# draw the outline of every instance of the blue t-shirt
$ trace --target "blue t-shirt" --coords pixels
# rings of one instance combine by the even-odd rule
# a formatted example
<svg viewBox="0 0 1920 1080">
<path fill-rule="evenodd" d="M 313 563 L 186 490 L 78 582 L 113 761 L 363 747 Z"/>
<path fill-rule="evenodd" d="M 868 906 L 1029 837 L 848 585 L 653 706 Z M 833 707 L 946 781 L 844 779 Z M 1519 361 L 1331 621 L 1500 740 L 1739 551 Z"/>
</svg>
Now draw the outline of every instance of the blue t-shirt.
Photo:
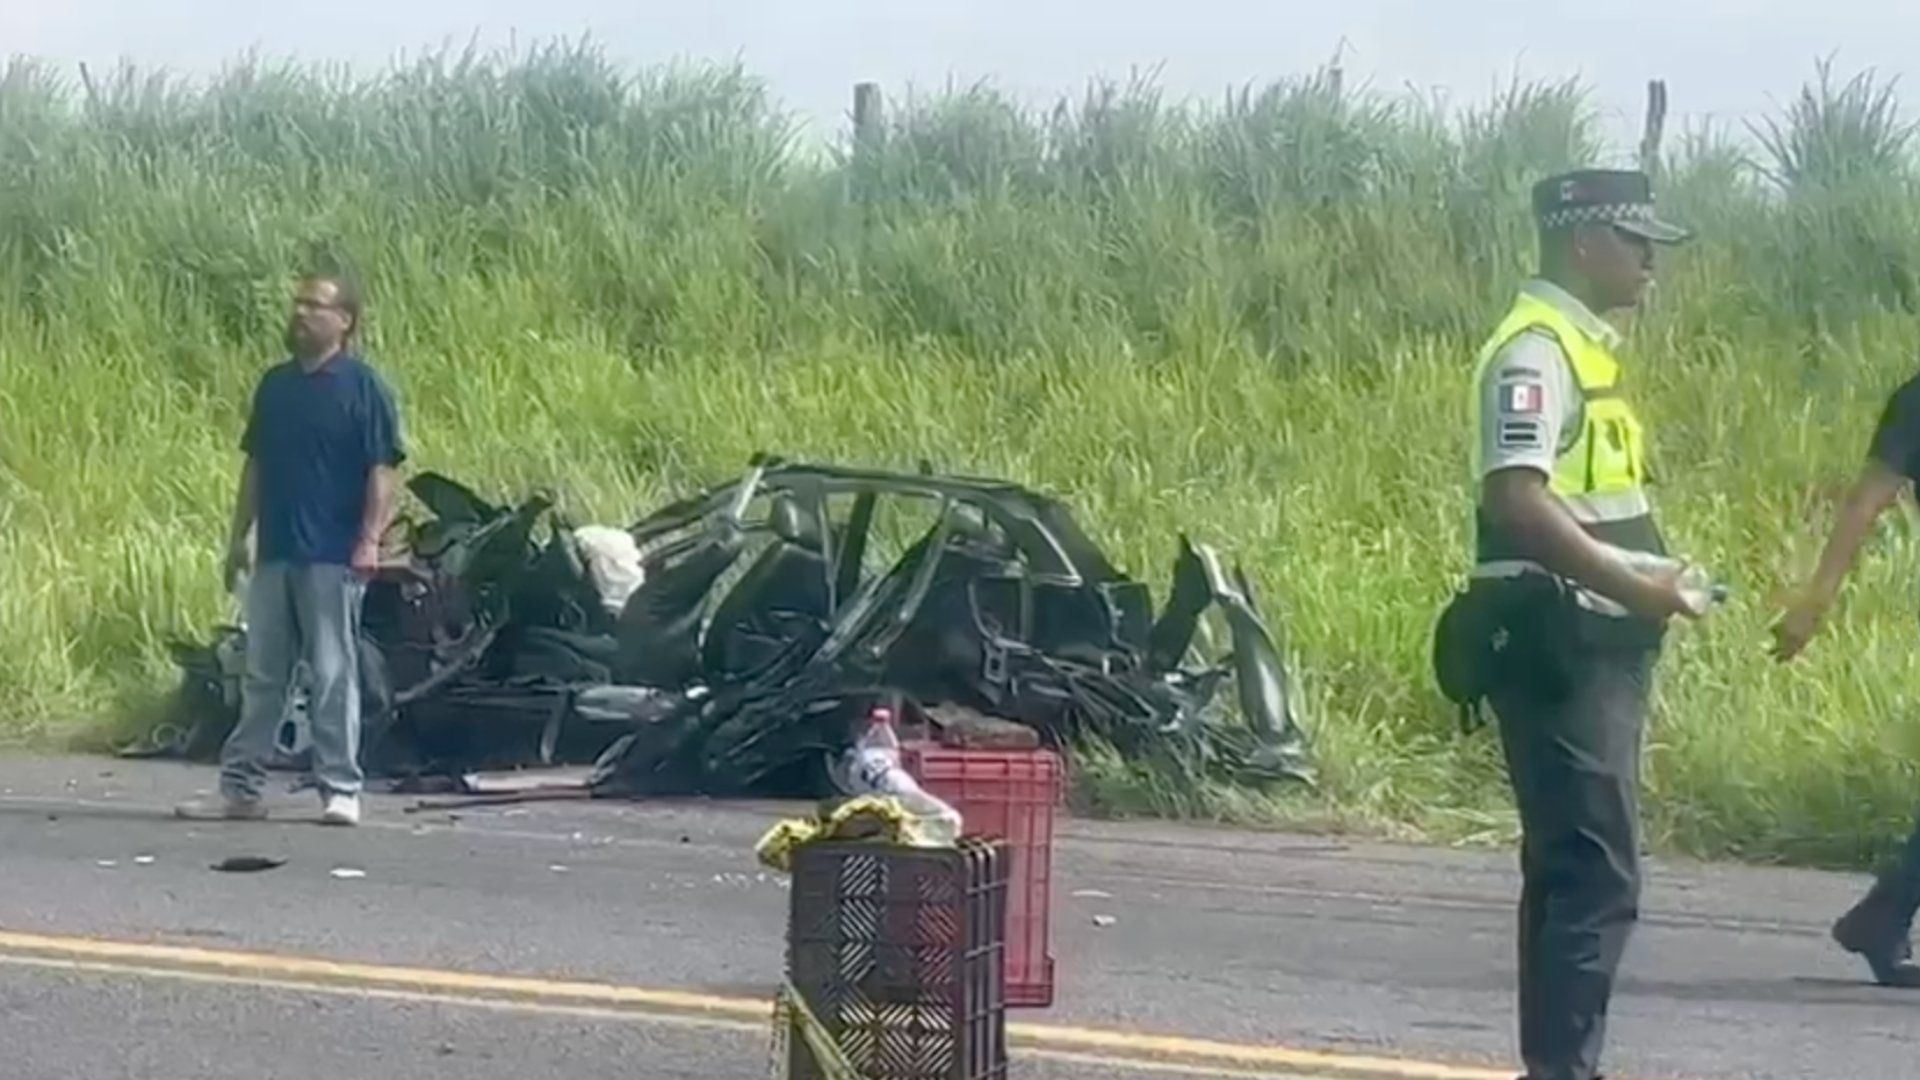
<svg viewBox="0 0 1920 1080">
<path fill-rule="evenodd" d="M 257 385 L 242 447 L 255 463 L 258 486 L 258 561 L 348 565 L 362 529 L 370 474 L 375 466 L 397 466 L 406 458 L 392 395 L 379 375 L 358 357 L 342 352 L 313 373 L 303 371 L 296 360 L 285 361 L 268 370 Z"/>
</svg>

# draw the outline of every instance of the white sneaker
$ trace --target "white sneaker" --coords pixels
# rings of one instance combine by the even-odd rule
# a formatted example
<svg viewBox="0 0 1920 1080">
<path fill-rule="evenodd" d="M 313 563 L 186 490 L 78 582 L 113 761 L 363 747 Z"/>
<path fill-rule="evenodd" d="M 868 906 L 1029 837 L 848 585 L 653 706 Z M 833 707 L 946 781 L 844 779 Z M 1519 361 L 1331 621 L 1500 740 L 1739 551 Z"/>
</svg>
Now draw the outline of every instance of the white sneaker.
<svg viewBox="0 0 1920 1080">
<path fill-rule="evenodd" d="M 354 826 L 359 824 L 361 816 L 360 798 L 356 795 L 335 793 L 330 793 L 324 797 L 321 821 L 325 825 L 346 826 Z"/>
<path fill-rule="evenodd" d="M 176 805 L 175 813 L 178 818 L 203 821 L 234 820 L 254 821 L 267 819 L 268 813 L 267 808 L 261 800 L 240 798 L 223 795 L 214 795 L 194 799 Z"/>
</svg>

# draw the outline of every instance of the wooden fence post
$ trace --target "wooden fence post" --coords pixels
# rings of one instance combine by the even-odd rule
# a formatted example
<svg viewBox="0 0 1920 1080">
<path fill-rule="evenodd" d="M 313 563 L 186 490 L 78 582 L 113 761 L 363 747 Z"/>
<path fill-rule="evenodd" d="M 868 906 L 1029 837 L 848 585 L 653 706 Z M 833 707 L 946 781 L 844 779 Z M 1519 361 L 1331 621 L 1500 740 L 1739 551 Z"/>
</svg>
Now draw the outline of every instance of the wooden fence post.
<svg viewBox="0 0 1920 1080">
<path fill-rule="evenodd" d="M 880 166 L 885 136 L 884 100 L 879 84 L 872 82 L 860 82 L 855 85 L 853 100 L 854 145 L 850 167 L 850 194 L 854 202 L 864 208 L 869 206 L 880 185 Z"/>
<path fill-rule="evenodd" d="M 1663 79 L 1648 82 L 1648 105 L 1639 153 L 1641 169 L 1651 176 L 1658 176 L 1661 166 L 1661 148 L 1668 103 L 1666 86 Z"/>
<path fill-rule="evenodd" d="M 884 101 L 879 84 L 872 82 L 861 82 L 854 86 L 853 116 L 856 144 L 863 149 L 876 145 L 884 136 Z"/>
</svg>

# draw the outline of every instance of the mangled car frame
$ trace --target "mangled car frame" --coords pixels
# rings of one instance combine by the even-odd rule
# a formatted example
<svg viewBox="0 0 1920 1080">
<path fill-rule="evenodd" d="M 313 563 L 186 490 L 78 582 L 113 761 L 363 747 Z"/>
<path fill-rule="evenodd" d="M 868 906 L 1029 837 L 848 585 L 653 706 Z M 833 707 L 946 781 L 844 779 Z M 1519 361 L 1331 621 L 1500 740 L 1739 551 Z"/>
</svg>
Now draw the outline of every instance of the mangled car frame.
<svg viewBox="0 0 1920 1080">
<path fill-rule="evenodd" d="M 1188 777 L 1312 779 L 1305 739 L 1293 713 L 1284 662 L 1244 576 L 1182 536 L 1167 604 L 1155 615 L 1147 586 L 1118 572 L 1060 502 L 1005 481 L 792 463 L 760 457 L 737 479 L 665 506 L 624 530 L 641 565 L 627 587 L 610 592 L 576 531 L 552 520 L 545 542 L 535 541 L 539 520 L 553 516 L 543 497 L 512 508 L 494 507 L 440 476 L 420 476 L 409 486 L 435 516 L 415 529 L 411 563 L 370 590 L 367 647 L 386 684 L 366 694 L 380 737 L 367 739 L 373 773 L 455 772 L 483 765 L 592 760 L 595 794 L 822 794 L 831 761 L 849 747 L 857 721 L 879 699 L 957 707 L 1029 726 L 1052 746 L 1104 744 L 1125 757 Z M 1209 608 L 1220 611 L 1230 646 L 1216 659 L 1195 644 Z"/>
</svg>

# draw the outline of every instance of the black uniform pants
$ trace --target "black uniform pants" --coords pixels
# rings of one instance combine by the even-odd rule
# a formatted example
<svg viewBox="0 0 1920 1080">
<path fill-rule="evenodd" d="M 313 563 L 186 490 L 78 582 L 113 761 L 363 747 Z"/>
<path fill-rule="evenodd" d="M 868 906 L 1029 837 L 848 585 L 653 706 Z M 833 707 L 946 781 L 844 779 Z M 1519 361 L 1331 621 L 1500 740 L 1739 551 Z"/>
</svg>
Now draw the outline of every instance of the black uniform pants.
<svg viewBox="0 0 1920 1080">
<path fill-rule="evenodd" d="M 1895 860 L 1878 875 L 1877 889 L 1884 893 L 1898 921 L 1897 926 L 1903 936 L 1910 931 L 1916 911 L 1920 909 L 1920 820 L 1916 820 L 1914 828 L 1903 845 Z"/>
<path fill-rule="evenodd" d="M 1562 684 L 1549 689 L 1517 680 L 1491 694 L 1523 830 L 1523 888 L 1519 909 L 1519 1012 L 1521 1052 L 1530 1080 L 1592 1080 L 1598 1073 L 1616 972 L 1638 913 L 1640 882 L 1637 811 L 1640 751 L 1655 653 L 1651 648 L 1578 648 L 1562 657 Z"/>
</svg>

